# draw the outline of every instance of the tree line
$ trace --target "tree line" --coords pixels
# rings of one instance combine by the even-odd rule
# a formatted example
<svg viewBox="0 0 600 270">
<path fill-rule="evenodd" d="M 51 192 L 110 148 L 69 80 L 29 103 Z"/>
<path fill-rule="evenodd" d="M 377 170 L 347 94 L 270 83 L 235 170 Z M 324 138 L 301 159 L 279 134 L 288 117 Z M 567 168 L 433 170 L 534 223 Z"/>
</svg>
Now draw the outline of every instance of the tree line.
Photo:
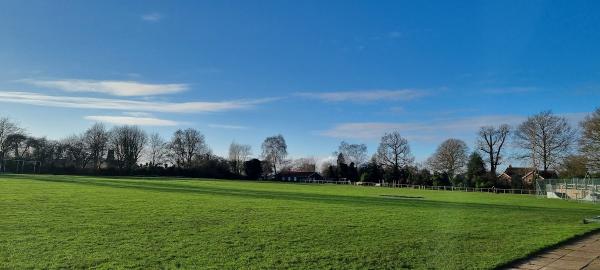
<svg viewBox="0 0 600 270">
<path fill-rule="evenodd" d="M 253 159 L 252 146 L 235 142 L 231 142 L 227 159 L 213 154 L 200 131 L 192 128 L 176 130 L 167 141 L 156 133 L 148 134 L 137 126 L 116 126 L 110 129 L 100 123 L 94 124 L 84 132 L 58 140 L 28 136 L 23 128 L 6 117 L 0 118 L 0 169 L 4 171 L 35 170 L 40 173 L 118 175 L 148 175 L 254 179 L 271 178 L 277 173 L 288 171 L 319 171 L 328 179 L 422 185 L 447 185 L 477 187 L 500 187 L 506 184 L 498 181 L 498 168 L 511 159 L 517 159 L 531 167 L 544 171 L 557 170 L 562 177 L 582 177 L 600 174 L 600 107 L 580 122 L 578 127 L 572 127 L 568 120 L 549 111 L 544 111 L 529 117 L 514 128 L 506 124 L 483 126 L 479 129 L 475 146 L 471 150 L 465 141 L 454 138 L 446 139 L 424 163 L 416 163 L 408 141 L 397 131 L 389 132 L 382 136 L 375 153 L 369 158 L 366 144 L 353 144 L 342 141 L 334 154 L 336 161 L 325 162 L 318 168 L 315 158 L 288 159 L 287 145 L 283 135 L 268 136 L 262 143 L 259 156 Z M 522 188 L 522 183 L 512 182 L 513 188 Z"/>
</svg>

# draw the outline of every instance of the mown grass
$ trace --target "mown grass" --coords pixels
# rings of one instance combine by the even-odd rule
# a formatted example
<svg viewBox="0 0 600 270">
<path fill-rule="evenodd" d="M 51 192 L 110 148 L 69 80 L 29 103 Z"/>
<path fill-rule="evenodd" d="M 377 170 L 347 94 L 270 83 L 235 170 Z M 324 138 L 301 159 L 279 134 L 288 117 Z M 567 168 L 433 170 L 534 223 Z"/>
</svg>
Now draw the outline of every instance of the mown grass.
<svg viewBox="0 0 600 270">
<path fill-rule="evenodd" d="M 242 268 L 365 269 L 385 268 L 456 269 L 492 268 L 568 238 L 596 229 L 598 225 L 581 223 L 583 218 L 600 214 L 599 208 L 595 205 L 537 198 L 532 196 L 412 190 L 365 187 L 190 179 L 94 178 L 90 177 L 29 175 L 25 176 L 0 176 L 0 268 L 99 268 L 103 269 L 132 268 L 238 269 Z"/>
</svg>

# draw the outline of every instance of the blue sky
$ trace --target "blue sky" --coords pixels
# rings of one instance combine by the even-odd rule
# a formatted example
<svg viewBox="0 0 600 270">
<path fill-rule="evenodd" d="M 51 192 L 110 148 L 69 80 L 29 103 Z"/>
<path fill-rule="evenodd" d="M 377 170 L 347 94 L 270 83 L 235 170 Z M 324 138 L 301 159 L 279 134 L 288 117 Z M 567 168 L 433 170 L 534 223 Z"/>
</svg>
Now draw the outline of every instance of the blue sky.
<svg viewBox="0 0 600 270">
<path fill-rule="evenodd" d="M 149 131 L 157 131 L 167 137 L 178 128 L 194 127 L 202 131 L 215 153 L 224 155 L 231 141 L 250 144 L 257 155 L 264 137 L 280 133 L 286 138 L 290 155 L 324 157 L 335 151 L 341 140 L 367 144 L 371 154 L 375 151 L 379 137 L 386 131 L 397 130 L 408 138 L 418 161 L 427 158 L 442 140 L 451 137 L 462 138 L 473 148 L 477 127 L 487 124 L 517 124 L 528 115 L 550 109 L 576 122 L 600 104 L 600 2 L 593 1 L 125 1 L 0 1 L 0 114 L 18 120 L 33 135 L 58 138 L 82 131 L 96 121 L 111 123 L 138 123 Z"/>
</svg>

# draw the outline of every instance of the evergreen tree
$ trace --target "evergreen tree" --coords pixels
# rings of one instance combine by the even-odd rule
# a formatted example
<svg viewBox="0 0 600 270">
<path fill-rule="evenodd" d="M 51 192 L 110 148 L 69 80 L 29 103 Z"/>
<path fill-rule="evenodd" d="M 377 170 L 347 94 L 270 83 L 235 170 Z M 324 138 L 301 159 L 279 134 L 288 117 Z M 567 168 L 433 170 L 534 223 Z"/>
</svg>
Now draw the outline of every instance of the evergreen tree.
<svg viewBox="0 0 600 270">
<path fill-rule="evenodd" d="M 341 153 L 339 153 L 337 159 L 338 174 L 337 178 L 349 178 L 349 170 L 348 166 L 345 162 L 345 159 L 343 154 Z"/>
<path fill-rule="evenodd" d="M 450 186 L 450 178 L 448 174 L 446 173 L 437 173 L 437 172 L 433 174 L 432 180 L 432 184 L 435 186 Z"/>
<path fill-rule="evenodd" d="M 354 181 L 358 180 L 358 170 L 354 162 L 351 162 L 349 167 L 348 170 L 348 177 L 347 175 L 348 180 Z"/>
<path fill-rule="evenodd" d="M 376 160 L 375 159 L 371 159 L 371 160 L 362 171 L 363 171 L 361 175 L 361 181 L 366 182 L 371 182 L 376 183 L 380 181 L 383 177 L 383 170 Z"/>
<path fill-rule="evenodd" d="M 485 163 L 481 155 L 477 152 L 473 152 L 470 156 L 467 166 L 467 170 L 465 182 L 465 186 L 471 187 L 476 186 L 480 187 L 483 183 L 483 186 L 487 180 L 487 175 L 486 170 Z"/>
<path fill-rule="evenodd" d="M 327 177 L 330 178 L 337 178 L 337 174 L 336 169 L 333 165 L 329 165 L 327 171 Z"/>
</svg>

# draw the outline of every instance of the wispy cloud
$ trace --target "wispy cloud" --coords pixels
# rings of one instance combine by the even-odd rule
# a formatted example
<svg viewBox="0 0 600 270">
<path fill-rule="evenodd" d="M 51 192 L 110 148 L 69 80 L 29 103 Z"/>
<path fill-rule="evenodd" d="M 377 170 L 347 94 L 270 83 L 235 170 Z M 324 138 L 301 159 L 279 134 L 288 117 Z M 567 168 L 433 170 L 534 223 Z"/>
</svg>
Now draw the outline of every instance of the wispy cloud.
<svg viewBox="0 0 600 270">
<path fill-rule="evenodd" d="M 144 112 L 123 112 L 124 115 L 135 117 L 151 117 L 153 116 L 152 113 Z"/>
<path fill-rule="evenodd" d="M 402 89 L 398 90 L 374 90 L 352 91 L 328 92 L 304 92 L 295 94 L 299 96 L 318 99 L 325 101 L 332 102 L 350 101 L 357 102 L 365 102 L 383 100 L 410 100 L 422 97 L 427 95 L 430 93 L 424 90 L 408 89 Z"/>
<path fill-rule="evenodd" d="M 151 12 L 153 13 L 149 13 L 141 15 L 141 19 L 144 21 L 151 22 L 157 22 L 163 19 L 164 16 L 162 14 L 155 12 Z"/>
<path fill-rule="evenodd" d="M 419 141 L 434 141 L 441 138 L 453 135 L 468 134 L 474 133 L 482 126 L 488 125 L 491 123 L 506 123 L 514 126 L 527 118 L 525 116 L 511 115 L 490 115 L 488 116 L 483 116 L 448 119 L 440 119 L 423 122 L 375 122 L 345 123 L 337 125 L 330 129 L 318 133 L 324 136 L 345 139 L 377 139 L 387 132 L 397 131 L 409 139 Z"/>
<path fill-rule="evenodd" d="M 394 106 L 390 108 L 389 107 L 389 112 L 396 113 L 396 114 L 403 113 L 406 111 L 403 107 L 398 106 Z"/>
<path fill-rule="evenodd" d="M 93 115 L 95 116 L 85 116 L 84 118 L 87 120 L 107 123 L 121 125 L 128 125 L 151 126 L 176 126 L 181 123 L 175 121 L 169 120 L 150 117 L 144 117 L 122 116 Z"/>
<path fill-rule="evenodd" d="M 490 125 L 508 124 L 515 127 L 527 119 L 527 116 L 519 115 L 483 115 L 479 116 L 456 118 L 440 118 L 428 121 L 416 122 L 367 122 L 345 123 L 339 124 L 334 126 L 328 130 L 318 132 L 319 135 L 342 139 L 364 139 L 369 140 L 378 139 L 387 132 L 398 131 L 409 140 L 425 142 L 436 142 L 453 136 L 461 138 L 474 136 L 480 127 Z M 564 113 L 556 115 L 564 117 L 575 127 L 588 113 Z"/>
<path fill-rule="evenodd" d="M 4 92 L 0 91 L 0 102 L 5 102 L 53 107 L 91 109 L 100 109 L 126 111 L 155 112 L 186 113 L 213 112 L 219 112 L 252 108 L 259 104 L 270 102 L 277 98 L 270 98 L 247 100 L 238 100 L 214 102 L 203 102 L 199 101 L 195 102 L 158 102 L 119 99 L 93 98 L 85 97 L 59 96 L 47 95 L 29 92 Z"/>
<path fill-rule="evenodd" d="M 208 126 L 212 128 L 229 129 L 236 129 L 240 130 L 243 129 L 247 129 L 247 127 L 243 126 L 233 125 L 215 124 L 209 124 Z"/>
<path fill-rule="evenodd" d="M 134 81 L 122 81 L 100 80 L 84 80 L 72 79 L 50 80 L 42 80 L 26 79 L 22 82 L 37 86 L 58 89 L 69 92 L 91 92 L 107 94 L 117 96 L 147 96 L 169 94 L 181 92 L 188 89 L 188 84 L 153 84 Z"/>
</svg>

